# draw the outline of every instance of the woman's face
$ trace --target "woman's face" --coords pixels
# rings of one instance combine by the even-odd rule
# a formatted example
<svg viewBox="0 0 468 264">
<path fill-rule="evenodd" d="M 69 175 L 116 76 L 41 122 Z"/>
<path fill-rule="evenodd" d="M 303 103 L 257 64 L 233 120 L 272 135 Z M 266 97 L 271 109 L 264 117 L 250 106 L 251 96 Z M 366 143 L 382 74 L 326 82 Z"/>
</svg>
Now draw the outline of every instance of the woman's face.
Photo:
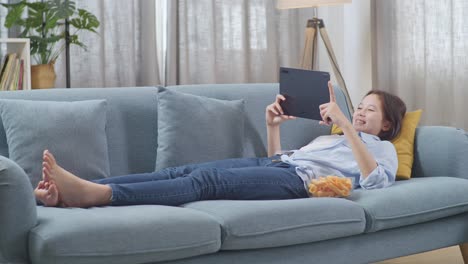
<svg viewBox="0 0 468 264">
<path fill-rule="evenodd" d="M 380 99 L 378 95 L 374 94 L 371 94 L 363 98 L 353 115 L 353 126 L 357 131 L 366 133 L 378 136 L 381 131 L 388 131 L 390 128 L 390 123 L 386 120 L 384 120 L 384 116 L 382 104 Z"/>
</svg>

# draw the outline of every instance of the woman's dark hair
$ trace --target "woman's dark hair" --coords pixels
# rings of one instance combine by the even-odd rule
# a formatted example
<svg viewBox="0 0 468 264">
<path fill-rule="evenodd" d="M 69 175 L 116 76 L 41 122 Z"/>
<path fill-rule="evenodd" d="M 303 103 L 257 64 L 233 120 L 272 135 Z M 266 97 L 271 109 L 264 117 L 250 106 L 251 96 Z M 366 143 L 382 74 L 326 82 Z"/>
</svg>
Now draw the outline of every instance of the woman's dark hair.
<svg viewBox="0 0 468 264">
<path fill-rule="evenodd" d="M 402 123 L 403 118 L 406 112 L 406 105 L 399 97 L 384 91 L 378 90 L 371 90 L 365 95 L 367 96 L 373 94 L 377 95 L 381 101 L 383 113 L 383 118 L 391 123 L 391 128 L 387 131 L 381 131 L 379 135 L 378 135 L 381 140 L 391 140 L 395 138 L 399 133 L 401 129 Z"/>
</svg>

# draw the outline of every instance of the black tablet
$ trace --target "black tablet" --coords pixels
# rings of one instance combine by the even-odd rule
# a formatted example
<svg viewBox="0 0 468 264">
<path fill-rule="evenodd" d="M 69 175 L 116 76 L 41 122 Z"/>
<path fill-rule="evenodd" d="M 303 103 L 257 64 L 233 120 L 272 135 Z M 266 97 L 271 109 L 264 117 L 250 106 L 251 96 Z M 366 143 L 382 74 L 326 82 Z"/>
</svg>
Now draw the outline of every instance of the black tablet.
<svg viewBox="0 0 468 264">
<path fill-rule="evenodd" d="M 285 114 L 288 115 L 317 120 L 322 120 L 320 112 L 319 106 L 330 101 L 328 82 L 330 79 L 330 74 L 326 72 L 308 70 L 280 67 L 280 92 L 286 99 L 285 101 L 281 101 L 280 104 Z"/>
</svg>

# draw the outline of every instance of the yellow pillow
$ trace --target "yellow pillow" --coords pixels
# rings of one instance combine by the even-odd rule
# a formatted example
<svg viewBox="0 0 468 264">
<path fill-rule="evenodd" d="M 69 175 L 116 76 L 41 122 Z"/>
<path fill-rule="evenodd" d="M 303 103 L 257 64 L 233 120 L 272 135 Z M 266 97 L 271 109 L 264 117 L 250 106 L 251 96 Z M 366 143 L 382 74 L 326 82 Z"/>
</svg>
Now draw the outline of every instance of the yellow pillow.
<svg viewBox="0 0 468 264">
<path fill-rule="evenodd" d="M 414 159 L 414 142 L 416 127 L 417 127 L 422 113 L 421 109 L 411 112 L 407 112 L 404 117 L 401 130 L 399 134 L 396 138 L 391 141 L 394 145 L 396 149 L 398 158 L 398 167 L 396 179 L 399 180 L 405 180 L 410 179 L 411 175 L 412 167 Z"/>
<path fill-rule="evenodd" d="M 397 152 L 398 162 L 398 167 L 396 179 L 399 180 L 403 180 L 410 179 L 411 175 L 412 167 L 414 159 L 414 140 L 416 128 L 417 127 L 422 113 L 421 109 L 415 111 L 406 113 L 403 119 L 401 131 L 397 137 L 391 141 L 394 145 Z M 341 134 L 342 130 L 334 124 L 333 125 L 331 130 L 331 134 Z"/>
</svg>

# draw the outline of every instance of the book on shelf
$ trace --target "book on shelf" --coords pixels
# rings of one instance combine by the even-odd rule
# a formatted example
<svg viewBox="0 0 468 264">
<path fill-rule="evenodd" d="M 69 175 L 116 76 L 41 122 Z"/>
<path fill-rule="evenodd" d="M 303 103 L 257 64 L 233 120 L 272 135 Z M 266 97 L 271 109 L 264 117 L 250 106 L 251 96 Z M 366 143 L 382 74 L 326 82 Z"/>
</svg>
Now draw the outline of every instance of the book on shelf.
<svg viewBox="0 0 468 264">
<path fill-rule="evenodd" d="M 9 54 L 7 54 L 3 56 L 4 58 L 3 60 L 2 58 L 3 64 L 0 70 L 0 90 L 2 90 L 3 84 L 5 82 L 6 76 L 6 70 L 8 67 L 9 56 L 10 58 Z"/>
<path fill-rule="evenodd" d="M 24 61 L 22 58 L 21 60 L 19 73 L 18 84 L 18 90 L 23 90 L 24 76 Z"/>
<path fill-rule="evenodd" d="M 2 90 L 9 90 L 9 87 L 12 80 L 13 79 L 14 71 L 16 63 L 16 53 L 13 53 L 8 55 L 8 62 L 5 74 L 6 74 L 5 79 L 5 81 L 2 87 Z"/>
<path fill-rule="evenodd" d="M 0 90 L 6 90 L 7 85 L 8 83 L 12 65 L 14 62 L 16 58 L 16 54 L 14 53 L 10 54 L 7 54 L 6 62 L 5 63 L 4 68 L 2 71 L 1 79 L 0 80 Z"/>
<path fill-rule="evenodd" d="M 5 63 L 6 63 L 7 54 L 3 55 L 0 54 L 0 79 L 1 77 Z"/>
<path fill-rule="evenodd" d="M 0 73 L 0 90 L 4 91 L 7 90 L 22 90 L 24 83 L 24 60 L 19 58 L 16 53 L 7 54 L 5 61 Z"/>
<path fill-rule="evenodd" d="M 18 58 L 16 58 L 15 66 L 14 69 L 10 83 L 8 87 L 8 90 L 18 90 L 18 83 L 20 67 L 20 59 Z"/>
</svg>

